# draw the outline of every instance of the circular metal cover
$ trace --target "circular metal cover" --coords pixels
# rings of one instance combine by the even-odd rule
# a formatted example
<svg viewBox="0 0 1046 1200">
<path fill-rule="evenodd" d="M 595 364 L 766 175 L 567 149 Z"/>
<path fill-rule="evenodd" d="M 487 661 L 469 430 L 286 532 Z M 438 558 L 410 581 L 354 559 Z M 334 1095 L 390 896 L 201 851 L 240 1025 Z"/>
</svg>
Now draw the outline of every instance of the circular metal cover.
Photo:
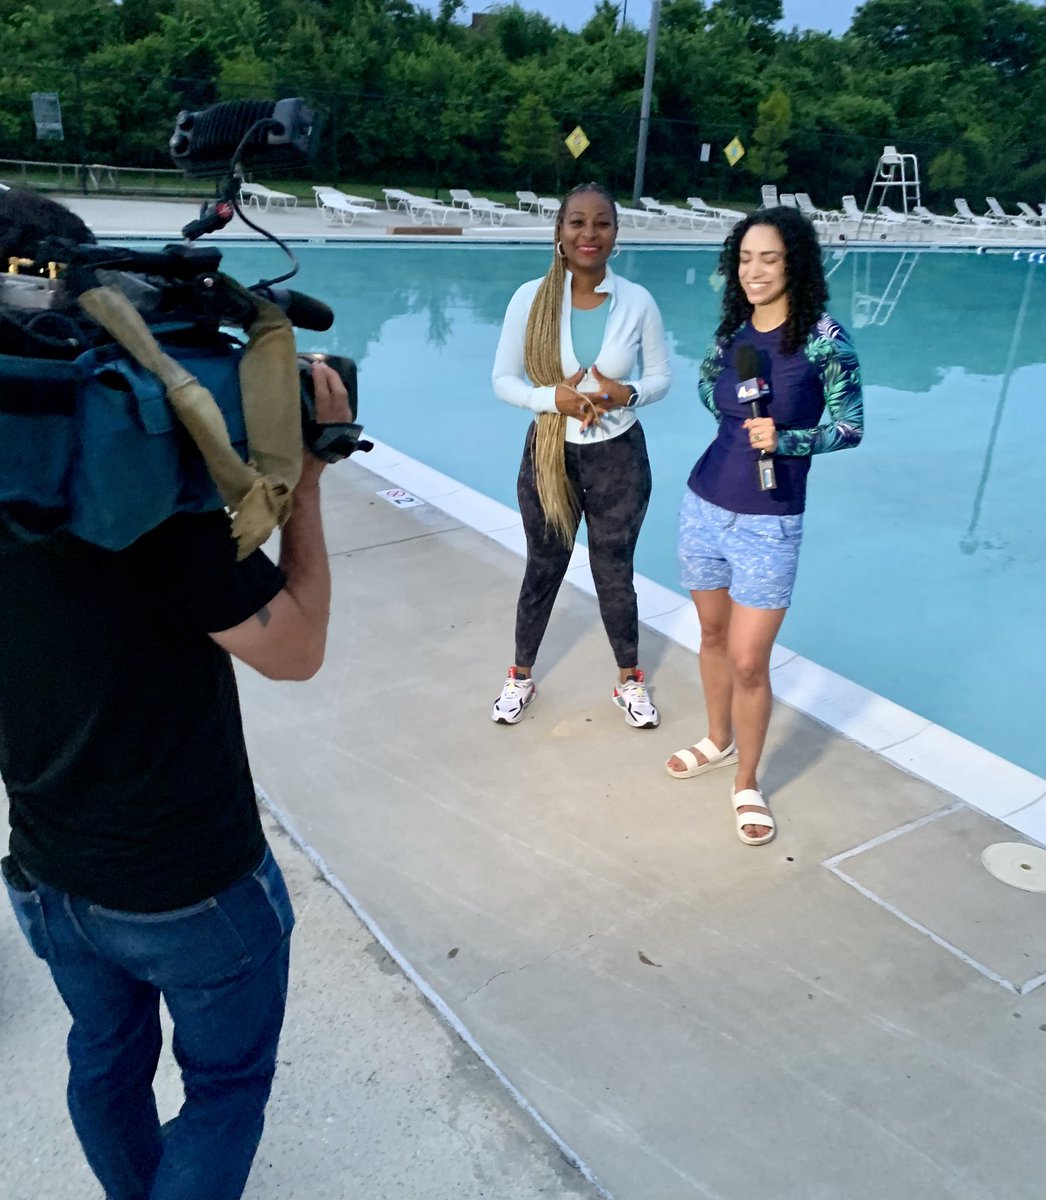
<svg viewBox="0 0 1046 1200">
<path fill-rule="evenodd" d="M 1024 843 L 1006 842 L 989 845 L 982 853 L 982 862 L 989 873 L 999 880 L 1014 887 L 1031 892 L 1046 893 L 1046 850 Z"/>
</svg>

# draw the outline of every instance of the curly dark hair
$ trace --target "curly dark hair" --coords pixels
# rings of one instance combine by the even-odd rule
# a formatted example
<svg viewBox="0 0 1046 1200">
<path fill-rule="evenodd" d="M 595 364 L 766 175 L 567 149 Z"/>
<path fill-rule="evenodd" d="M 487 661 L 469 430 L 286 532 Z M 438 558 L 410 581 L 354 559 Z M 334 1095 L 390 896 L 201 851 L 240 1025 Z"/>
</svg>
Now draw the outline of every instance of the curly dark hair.
<svg viewBox="0 0 1046 1200">
<path fill-rule="evenodd" d="M 8 256 L 34 257 L 39 242 L 48 237 L 63 238 L 78 244 L 95 242 L 94 235 L 82 220 L 62 204 L 33 192 L 21 189 L 11 188 L 0 193 L 0 256 L 6 269 Z"/>
<path fill-rule="evenodd" d="M 722 320 L 715 334 L 728 344 L 753 314 L 753 305 L 747 300 L 738 278 L 740 247 L 745 234 L 756 225 L 769 225 L 778 232 L 785 246 L 785 273 L 788 311 L 781 348 L 786 353 L 793 353 L 803 345 L 811 329 L 825 310 L 828 293 L 824 275 L 821 250 L 816 231 L 809 219 L 790 206 L 757 210 L 736 224 L 726 241 L 719 261 L 719 271 L 726 279 Z"/>
</svg>

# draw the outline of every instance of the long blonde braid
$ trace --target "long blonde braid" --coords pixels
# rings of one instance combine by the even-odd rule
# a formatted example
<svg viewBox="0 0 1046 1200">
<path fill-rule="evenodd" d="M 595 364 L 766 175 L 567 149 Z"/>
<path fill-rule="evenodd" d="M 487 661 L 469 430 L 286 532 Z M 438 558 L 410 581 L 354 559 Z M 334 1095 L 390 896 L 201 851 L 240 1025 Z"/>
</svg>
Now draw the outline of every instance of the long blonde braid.
<svg viewBox="0 0 1046 1200">
<path fill-rule="evenodd" d="M 567 477 L 565 459 L 565 433 L 567 417 L 561 412 L 537 414 L 532 454 L 538 497 L 549 527 L 565 544 L 572 545 L 576 532 L 579 511 L 576 497 Z M 556 240 L 552 265 L 540 285 L 529 314 L 524 347 L 524 363 L 527 376 L 538 386 L 556 387 L 563 379 L 560 332 L 566 275 L 565 261 L 558 249 L 559 218 L 556 220 Z"/>
<path fill-rule="evenodd" d="M 527 376 L 538 386 L 554 387 L 563 381 L 560 332 L 566 276 L 565 260 L 559 249 L 561 229 L 569 199 L 580 193 L 595 192 L 607 199 L 617 228 L 617 211 L 613 195 L 601 184 L 590 182 L 575 186 L 563 199 L 555 221 L 553 261 L 537 292 L 530 311 L 525 337 L 524 363 Z M 567 478 L 565 456 L 566 415 L 556 412 L 538 414 L 532 453 L 538 497 L 549 527 L 568 546 L 573 544 L 579 519 L 578 500 Z"/>
</svg>

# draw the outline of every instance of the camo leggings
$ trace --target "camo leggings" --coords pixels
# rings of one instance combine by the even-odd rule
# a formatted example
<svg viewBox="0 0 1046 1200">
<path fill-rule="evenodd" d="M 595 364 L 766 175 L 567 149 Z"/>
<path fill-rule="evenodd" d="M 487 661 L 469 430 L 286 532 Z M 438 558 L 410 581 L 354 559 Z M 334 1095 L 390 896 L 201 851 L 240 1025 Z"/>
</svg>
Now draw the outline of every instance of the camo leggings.
<svg viewBox="0 0 1046 1200">
<path fill-rule="evenodd" d="M 591 568 L 603 623 L 619 668 L 636 667 L 638 660 L 638 611 L 633 579 L 634 552 L 651 493 L 651 474 L 643 430 L 637 421 L 624 433 L 605 441 L 584 445 L 567 442 L 565 448 L 567 474 L 585 519 Z M 572 552 L 550 533 L 539 501 L 534 475 L 532 449 L 535 430 L 533 424 L 528 432 L 517 483 L 517 495 L 527 541 L 527 562 L 517 607 L 515 638 L 515 665 L 532 668 Z"/>
</svg>

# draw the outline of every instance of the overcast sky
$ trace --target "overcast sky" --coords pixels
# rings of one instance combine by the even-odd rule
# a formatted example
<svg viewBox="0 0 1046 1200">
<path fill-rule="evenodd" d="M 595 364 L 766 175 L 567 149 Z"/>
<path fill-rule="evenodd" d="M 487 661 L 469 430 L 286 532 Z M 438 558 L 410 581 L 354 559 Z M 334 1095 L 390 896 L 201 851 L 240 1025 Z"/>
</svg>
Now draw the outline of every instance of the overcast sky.
<svg viewBox="0 0 1046 1200">
<path fill-rule="evenodd" d="M 841 34 L 848 28 L 854 12 L 859 5 L 859 0 L 784 0 L 784 27 L 796 26 Z M 521 0 L 522 8 L 541 12 L 558 22 L 577 30 L 588 18 L 594 9 L 596 0 Z M 629 23 L 645 29 L 648 23 L 651 5 L 650 0 L 613 0 L 626 6 L 626 13 Z M 488 0 L 467 0 L 467 12 L 482 11 L 491 6 Z M 429 7 L 435 8 L 439 0 L 426 0 Z"/>
</svg>

